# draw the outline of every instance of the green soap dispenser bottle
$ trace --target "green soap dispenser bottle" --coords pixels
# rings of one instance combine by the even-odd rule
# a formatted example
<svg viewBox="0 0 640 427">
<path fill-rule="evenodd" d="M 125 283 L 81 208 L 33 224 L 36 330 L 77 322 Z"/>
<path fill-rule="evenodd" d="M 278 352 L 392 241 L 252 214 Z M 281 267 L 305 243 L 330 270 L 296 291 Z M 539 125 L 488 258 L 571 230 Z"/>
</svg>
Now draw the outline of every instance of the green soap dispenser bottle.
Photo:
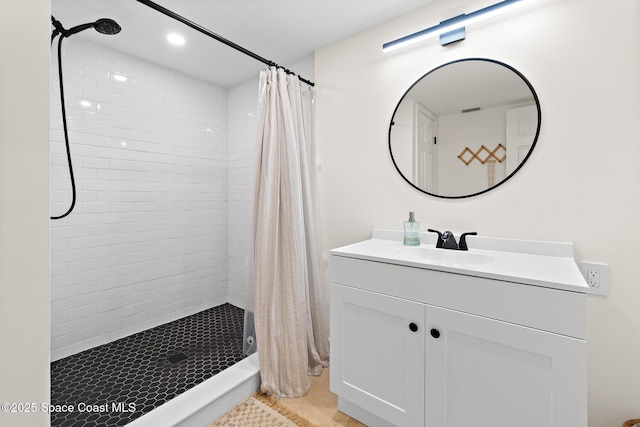
<svg viewBox="0 0 640 427">
<path fill-rule="evenodd" d="M 414 212 L 409 212 L 409 220 L 404 222 L 404 239 L 403 244 L 406 246 L 420 246 L 420 239 L 419 232 L 420 222 L 415 221 Z"/>
</svg>

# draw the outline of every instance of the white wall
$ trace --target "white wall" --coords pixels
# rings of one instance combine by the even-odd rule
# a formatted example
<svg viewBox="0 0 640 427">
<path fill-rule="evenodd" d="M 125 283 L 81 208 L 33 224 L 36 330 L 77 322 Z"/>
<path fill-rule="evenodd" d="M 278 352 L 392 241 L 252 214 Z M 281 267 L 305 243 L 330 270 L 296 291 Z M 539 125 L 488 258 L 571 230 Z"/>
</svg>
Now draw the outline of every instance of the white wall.
<svg viewBox="0 0 640 427">
<path fill-rule="evenodd" d="M 418 179 L 414 175 L 414 163 L 413 159 L 414 145 L 414 120 L 414 116 L 415 100 L 407 98 L 406 102 L 402 102 L 398 107 L 393 116 L 394 124 L 390 131 L 390 137 L 393 145 L 389 145 L 392 151 L 395 164 L 405 177 L 413 183 L 417 183 Z"/>
<path fill-rule="evenodd" d="M 368 238 L 372 226 L 400 229 L 408 211 L 414 210 L 423 228 L 450 229 L 456 232 L 476 230 L 480 235 L 575 242 L 576 258 L 610 264 L 610 292 L 608 298 L 589 297 L 588 311 L 589 345 L 589 425 L 593 427 L 618 426 L 626 419 L 640 416 L 638 404 L 640 377 L 640 291 L 636 270 L 636 243 L 640 238 L 640 167 L 636 164 L 640 156 L 640 43 L 640 3 L 633 0 L 540 0 L 513 12 L 468 27 L 465 42 L 441 48 L 436 39 L 383 55 L 381 44 L 461 13 L 486 6 L 487 1 L 471 0 L 454 2 L 438 1 L 410 14 L 316 51 L 315 76 L 319 93 L 317 104 L 317 136 L 323 168 L 319 176 L 326 243 L 334 247 Z M 488 57 L 514 66 L 528 78 L 539 95 L 542 112 L 542 125 L 539 141 L 529 161 L 515 177 L 495 191 L 469 199 L 455 201 L 432 198 L 412 189 L 397 173 L 388 154 L 387 131 L 392 112 L 407 88 L 427 71 L 448 61 L 469 57 Z"/>
<path fill-rule="evenodd" d="M 48 0 L 8 0 L 0 3 L 0 16 L 4 17 L 0 32 L 0 51 L 3 55 L 0 70 L 0 402 L 34 402 L 38 404 L 49 401 L 49 163 L 49 4 Z M 46 412 L 24 413 L 7 413 L 0 410 L 0 426 L 49 426 L 49 417 Z"/>
<path fill-rule="evenodd" d="M 227 301 L 227 94 L 226 90 L 121 53 L 75 36 L 63 42 L 63 64 L 68 128 L 78 193 L 76 207 L 69 216 L 51 222 L 52 302 L 52 356 L 54 360 L 211 307 Z M 52 72 L 51 211 L 58 216 L 68 209 L 71 194 L 62 126 L 57 72 Z M 117 81 L 113 76 L 125 76 L 127 81 Z M 53 58 L 52 70 L 57 70 L 57 58 Z"/>
</svg>

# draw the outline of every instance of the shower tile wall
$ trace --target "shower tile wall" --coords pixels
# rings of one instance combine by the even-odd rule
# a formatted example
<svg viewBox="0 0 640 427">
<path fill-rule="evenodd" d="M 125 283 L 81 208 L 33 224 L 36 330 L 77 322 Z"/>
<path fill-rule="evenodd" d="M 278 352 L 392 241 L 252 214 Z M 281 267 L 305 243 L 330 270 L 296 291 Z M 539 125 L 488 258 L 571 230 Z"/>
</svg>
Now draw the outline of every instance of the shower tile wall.
<svg viewBox="0 0 640 427">
<path fill-rule="evenodd" d="M 66 40 L 63 59 L 68 121 L 78 193 L 76 208 L 69 217 L 51 222 L 52 289 L 52 360 L 227 302 L 227 91 L 78 38 Z M 56 72 L 52 75 L 52 215 L 62 214 L 67 208 L 71 197 L 66 165 Z"/>
<path fill-rule="evenodd" d="M 229 120 L 228 135 L 229 140 L 228 149 L 228 265 L 229 302 L 243 308 L 246 297 L 247 286 L 248 250 L 250 233 L 251 213 L 251 205 L 255 173 L 258 85 L 258 78 L 231 89 L 229 93 L 228 116 Z"/>
</svg>

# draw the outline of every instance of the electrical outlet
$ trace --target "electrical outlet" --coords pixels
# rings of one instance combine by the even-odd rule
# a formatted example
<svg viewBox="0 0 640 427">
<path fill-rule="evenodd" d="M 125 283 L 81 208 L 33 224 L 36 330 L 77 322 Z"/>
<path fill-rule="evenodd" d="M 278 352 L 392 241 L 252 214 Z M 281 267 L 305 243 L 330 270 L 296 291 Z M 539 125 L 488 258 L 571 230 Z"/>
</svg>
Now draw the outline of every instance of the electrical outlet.
<svg viewBox="0 0 640 427">
<path fill-rule="evenodd" d="M 589 286 L 595 288 L 599 288 L 600 286 L 600 279 L 599 270 L 590 268 L 588 269 L 587 270 L 587 275 L 586 279 Z"/>
<path fill-rule="evenodd" d="M 589 287 L 591 294 L 604 295 L 605 297 L 608 293 L 608 264 L 583 262 L 581 265 L 581 270 Z"/>
</svg>

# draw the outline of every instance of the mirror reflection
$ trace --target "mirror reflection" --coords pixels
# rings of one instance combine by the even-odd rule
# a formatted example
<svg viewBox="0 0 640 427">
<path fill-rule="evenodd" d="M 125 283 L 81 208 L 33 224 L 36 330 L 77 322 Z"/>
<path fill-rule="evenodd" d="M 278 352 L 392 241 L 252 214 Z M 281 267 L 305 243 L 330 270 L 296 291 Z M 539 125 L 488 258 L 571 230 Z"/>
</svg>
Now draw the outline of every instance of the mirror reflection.
<svg viewBox="0 0 640 427">
<path fill-rule="evenodd" d="M 464 59 L 442 65 L 426 74 L 409 88 L 396 107 L 389 130 L 389 147 L 394 164 L 404 179 L 417 189 L 437 197 L 460 198 L 480 194 L 498 186 L 516 173 L 529 156 L 536 142 L 540 127 L 540 108 L 536 93 L 526 78 L 512 67 L 497 61 L 485 59 Z"/>
</svg>

